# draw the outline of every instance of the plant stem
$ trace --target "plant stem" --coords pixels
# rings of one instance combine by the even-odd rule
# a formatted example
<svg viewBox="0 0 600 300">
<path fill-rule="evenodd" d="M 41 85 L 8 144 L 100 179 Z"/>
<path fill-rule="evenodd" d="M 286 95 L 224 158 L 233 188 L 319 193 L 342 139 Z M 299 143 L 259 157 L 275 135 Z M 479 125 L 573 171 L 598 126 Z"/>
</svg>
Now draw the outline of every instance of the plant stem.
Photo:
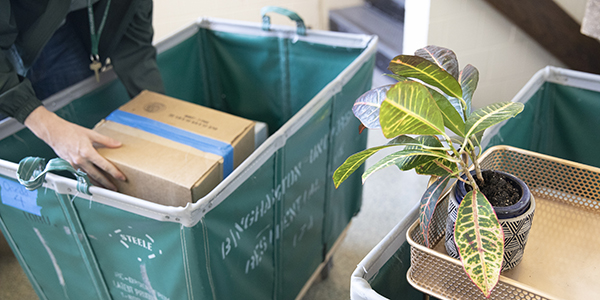
<svg viewBox="0 0 600 300">
<path fill-rule="evenodd" d="M 465 183 L 466 184 L 470 184 L 468 181 L 459 176 L 455 178 L 457 178 L 457 179 Z"/>
<path fill-rule="evenodd" d="M 467 170 L 468 171 L 464 173 L 467 175 L 467 179 L 468 178 L 470 183 L 474 190 L 479 190 L 478 184 L 477 186 L 475 179 L 472 176 L 470 172 Z"/>
<path fill-rule="evenodd" d="M 468 178 L 468 182 L 466 182 L 472 186 L 475 191 L 475 189 L 479 190 L 479 189 L 474 178 L 472 176 L 468 169 L 468 166 L 462 160 L 460 161 L 463 171 L 467 177 Z"/>
<path fill-rule="evenodd" d="M 460 160 L 461 158 L 459 151 L 457 151 L 452 142 L 451 138 L 447 135 L 444 133 L 442 133 L 442 135 L 446 141 L 446 142 L 451 149 L 451 150 L 458 159 Z"/>
<path fill-rule="evenodd" d="M 475 153 L 477 150 L 470 139 L 469 140 L 469 144 L 472 150 L 473 151 L 469 151 L 469 154 L 472 162 L 474 166 L 477 178 L 479 179 L 481 183 L 484 183 L 484 178 L 483 178 L 479 164 L 479 163 L 477 160 L 477 154 Z"/>
<path fill-rule="evenodd" d="M 479 164 L 479 163 L 476 158 L 474 153 L 472 152 L 470 152 L 472 161 L 475 169 L 477 178 L 479 179 L 481 183 L 484 183 L 484 178 L 483 178 Z M 475 151 L 475 149 L 472 150 Z"/>
</svg>

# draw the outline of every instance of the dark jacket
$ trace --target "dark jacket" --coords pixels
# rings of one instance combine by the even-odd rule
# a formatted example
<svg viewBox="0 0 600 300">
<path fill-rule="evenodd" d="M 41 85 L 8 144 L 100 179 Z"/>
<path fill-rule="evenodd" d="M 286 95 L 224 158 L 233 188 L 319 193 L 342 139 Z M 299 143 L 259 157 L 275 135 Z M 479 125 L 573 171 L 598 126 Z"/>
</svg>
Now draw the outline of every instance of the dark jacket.
<svg viewBox="0 0 600 300">
<path fill-rule="evenodd" d="M 5 53 L 14 45 L 18 48 L 24 66 L 31 66 L 49 39 L 67 16 L 78 25 L 79 36 L 89 50 L 91 45 L 87 9 L 81 9 L 69 14 L 70 0 L 0 0 L 0 49 L 6 51 L 0 51 L 0 111 L 15 118 L 22 123 L 33 110 L 42 104 L 38 100 L 28 79 L 18 75 L 16 69 Z M 152 22 L 152 0 L 112 0 L 99 44 L 99 53 L 102 63 L 109 56 L 114 69 L 131 97 L 145 89 L 164 93 L 164 88 L 156 63 L 156 50 L 151 44 L 153 35 Z M 107 1 L 101 0 L 94 5 L 96 29 L 100 25 Z"/>
</svg>

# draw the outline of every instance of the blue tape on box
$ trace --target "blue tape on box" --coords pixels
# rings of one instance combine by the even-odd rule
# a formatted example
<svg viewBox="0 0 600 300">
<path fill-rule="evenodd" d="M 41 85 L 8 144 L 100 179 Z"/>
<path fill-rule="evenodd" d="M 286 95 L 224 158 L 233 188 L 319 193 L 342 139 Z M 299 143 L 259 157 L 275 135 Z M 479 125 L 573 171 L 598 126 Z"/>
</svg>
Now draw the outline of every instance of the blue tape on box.
<svg viewBox="0 0 600 300">
<path fill-rule="evenodd" d="M 223 177 L 226 178 L 233 170 L 233 148 L 230 144 L 184 130 L 155 120 L 120 110 L 115 110 L 105 119 L 107 120 L 131 127 L 136 128 L 155 135 L 183 144 L 187 145 L 202 151 L 218 155 L 223 157 Z"/>
<path fill-rule="evenodd" d="M 3 204 L 10 206 L 35 215 L 41 216 L 41 211 L 42 207 L 37 205 L 37 190 L 29 191 L 23 186 L 17 182 L 8 179 L 0 178 L 0 199 Z"/>
</svg>

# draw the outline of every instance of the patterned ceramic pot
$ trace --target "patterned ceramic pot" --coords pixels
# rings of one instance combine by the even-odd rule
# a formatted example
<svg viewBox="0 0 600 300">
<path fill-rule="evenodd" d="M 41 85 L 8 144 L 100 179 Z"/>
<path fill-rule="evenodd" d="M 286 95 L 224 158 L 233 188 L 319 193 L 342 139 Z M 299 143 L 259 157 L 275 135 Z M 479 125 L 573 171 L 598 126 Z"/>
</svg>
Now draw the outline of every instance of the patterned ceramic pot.
<svg viewBox="0 0 600 300">
<path fill-rule="evenodd" d="M 500 208 L 494 207 L 494 208 L 504 232 L 504 243 L 505 247 L 503 260 L 502 271 L 510 270 L 521 262 L 532 224 L 535 208 L 535 200 L 526 184 L 518 178 L 508 173 L 500 172 L 506 175 L 521 188 L 521 199 L 514 205 Z M 465 183 L 458 181 L 449 195 L 445 245 L 447 252 L 450 256 L 458 259 L 459 256 L 453 233 L 456 220 L 458 207 L 461 202 L 456 199 L 462 199 L 466 193 L 464 187 Z"/>
</svg>

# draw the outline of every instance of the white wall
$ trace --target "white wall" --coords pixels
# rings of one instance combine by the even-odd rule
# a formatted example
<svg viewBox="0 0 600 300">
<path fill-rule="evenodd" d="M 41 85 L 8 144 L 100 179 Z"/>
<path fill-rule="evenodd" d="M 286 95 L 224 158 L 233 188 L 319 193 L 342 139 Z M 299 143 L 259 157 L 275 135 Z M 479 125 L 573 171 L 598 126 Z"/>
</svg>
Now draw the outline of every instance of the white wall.
<svg viewBox="0 0 600 300">
<path fill-rule="evenodd" d="M 184 27 L 198 18 L 204 16 L 256 22 L 261 22 L 260 11 L 262 7 L 272 5 L 287 8 L 299 14 L 304 20 L 307 26 L 314 29 L 328 29 L 328 10 L 358 5 L 362 4 L 362 0 L 244 0 L 214 0 L 210 1 L 202 0 L 154 0 L 154 18 L 155 40 L 158 40 Z M 283 17 L 274 15 L 271 23 L 286 25 L 296 25 Z"/>
<path fill-rule="evenodd" d="M 455 51 L 462 69 L 467 64 L 471 64 L 478 68 L 480 75 L 479 85 L 474 97 L 473 105 L 476 109 L 494 102 L 511 100 L 514 96 L 538 70 L 548 65 L 566 67 L 525 33 L 484 1 L 480 0 L 407 0 L 411 1 L 429 1 L 430 5 L 427 44 L 437 45 L 449 48 Z M 555 0 L 561 7 L 577 20 L 581 22 L 584 13 L 586 0 Z M 406 24 L 405 31 L 414 30 Z"/>
</svg>

